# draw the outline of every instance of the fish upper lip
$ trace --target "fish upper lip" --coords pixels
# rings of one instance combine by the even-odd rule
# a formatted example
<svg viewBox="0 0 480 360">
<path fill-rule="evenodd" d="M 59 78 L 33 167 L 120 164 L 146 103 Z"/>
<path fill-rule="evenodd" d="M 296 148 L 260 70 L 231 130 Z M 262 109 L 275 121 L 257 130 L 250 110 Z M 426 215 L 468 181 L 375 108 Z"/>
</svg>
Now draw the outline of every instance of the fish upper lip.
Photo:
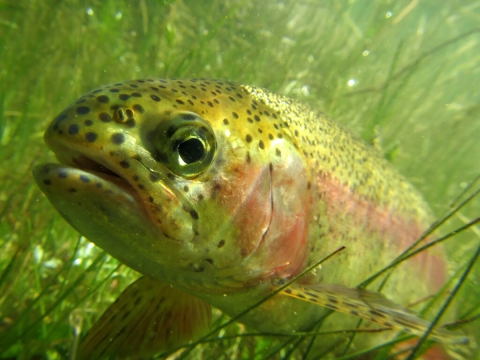
<svg viewBox="0 0 480 360">
<path fill-rule="evenodd" d="M 91 171 L 96 173 L 100 173 L 124 179 L 123 177 L 109 167 L 104 165 L 97 161 L 83 154 L 79 153 L 78 155 L 72 157 L 72 164 L 76 167 L 82 170 Z"/>
<path fill-rule="evenodd" d="M 52 150 L 55 154 L 59 163 L 71 167 L 84 171 L 92 173 L 102 178 L 107 181 L 111 182 L 112 178 L 115 178 L 115 182 L 117 185 L 121 183 L 123 188 L 133 195 L 136 192 L 132 184 L 117 170 L 99 157 L 92 156 L 83 152 L 69 147 L 63 144 L 56 143 Z"/>
</svg>

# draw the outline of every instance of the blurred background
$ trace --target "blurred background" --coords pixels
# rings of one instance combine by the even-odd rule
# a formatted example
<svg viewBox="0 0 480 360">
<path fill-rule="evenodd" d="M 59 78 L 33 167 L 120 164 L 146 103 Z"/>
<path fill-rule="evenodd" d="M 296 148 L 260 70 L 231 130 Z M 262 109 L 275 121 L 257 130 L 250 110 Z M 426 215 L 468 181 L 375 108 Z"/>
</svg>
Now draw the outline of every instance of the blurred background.
<svg viewBox="0 0 480 360">
<path fill-rule="evenodd" d="M 80 335 L 137 275 L 102 252 L 68 226 L 34 184 L 30 170 L 35 164 L 54 160 L 41 138 L 46 126 L 59 112 L 84 93 L 94 88 L 123 80 L 148 77 L 200 77 L 224 79 L 259 86 L 301 100 L 330 115 L 368 141 L 379 140 L 386 157 L 421 191 L 439 218 L 450 211 L 452 202 L 465 190 L 464 198 L 480 187 L 474 180 L 480 173 L 480 1 L 392 0 L 286 0 L 282 1 L 228 0 L 138 0 L 134 1 L 92 0 L 0 0 L 0 359 L 65 359 Z M 282 358 L 289 351 L 274 339 L 258 337 L 237 338 L 197 347 L 194 358 Z M 447 241 L 450 269 L 455 281 L 480 243 L 479 228 L 474 226 Z M 479 268 L 477 264 L 454 303 L 460 309 L 459 318 L 471 319 L 480 313 Z M 480 197 L 476 197 L 440 228 L 439 233 L 446 234 L 480 216 Z M 480 325 L 472 321 L 463 329 L 480 339 Z M 218 335 L 239 334 L 245 331 L 241 325 L 233 325 Z M 219 323 L 225 319 L 217 313 Z"/>
</svg>

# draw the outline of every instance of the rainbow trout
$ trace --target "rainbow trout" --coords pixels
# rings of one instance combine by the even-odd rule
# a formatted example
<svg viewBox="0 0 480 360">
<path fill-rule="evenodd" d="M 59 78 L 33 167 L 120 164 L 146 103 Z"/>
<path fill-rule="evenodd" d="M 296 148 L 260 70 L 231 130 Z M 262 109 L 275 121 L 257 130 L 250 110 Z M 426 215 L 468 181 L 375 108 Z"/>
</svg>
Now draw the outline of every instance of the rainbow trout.
<svg viewBox="0 0 480 360">
<path fill-rule="evenodd" d="M 394 270 L 372 282 L 367 289 L 356 287 L 364 280 L 389 264 L 420 237 L 432 221 L 431 212 L 419 193 L 375 150 L 325 115 L 291 99 L 251 86 L 206 79 L 178 80 L 145 79 L 109 85 L 84 95 L 55 118 L 45 133 L 45 141 L 61 163 L 40 165 L 33 170 L 36 182 L 60 214 L 79 232 L 119 260 L 144 275 L 127 289 L 96 323 L 82 342 L 79 357 L 87 360 L 112 356 L 146 356 L 174 348 L 202 335 L 209 328 L 210 304 L 233 317 L 255 304 L 308 267 L 341 247 L 345 249 L 245 315 L 239 321 L 259 331 L 286 333 L 310 330 L 329 310 L 336 310 L 322 321 L 321 331 L 353 329 L 362 317 L 367 328 L 378 326 L 393 330 L 356 336 L 356 349 L 393 338 L 398 330 L 421 336 L 430 324 L 403 307 L 436 293 L 446 281 L 446 260 L 440 248 L 430 249 L 396 266 Z M 346 347 L 350 334 L 319 337 L 317 347 L 339 353 Z M 468 338 L 437 326 L 430 334 L 431 339 L 447 344 L 467 344 Z"/>
</svg>

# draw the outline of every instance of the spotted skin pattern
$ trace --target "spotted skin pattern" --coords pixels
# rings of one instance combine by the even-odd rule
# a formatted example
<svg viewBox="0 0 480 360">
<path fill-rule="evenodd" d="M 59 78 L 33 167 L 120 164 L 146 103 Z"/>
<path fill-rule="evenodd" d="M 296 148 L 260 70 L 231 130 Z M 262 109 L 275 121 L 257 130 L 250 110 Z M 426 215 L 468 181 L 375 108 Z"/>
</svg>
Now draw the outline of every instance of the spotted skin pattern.
<svg viewBox="0 0 480 360">
<path fill-rule="evenodd" d="M 54 206 L 71 225 L 96 244 L 127 265 L 160 283 L 169 284 L 234 316 L 272 292 L 279 284 L 344 245 L 344 251 L 299 280 L 297 284 L 250 311 L 241 321 L 259 331 L 293 332 L 308 329 L 329 309 L 339 310 L 323 322 L 322 331 L 354 328 L 358 318 L 348 305 L 360 301 L 351 290 L 367 277 L 390 263 L 419 237 L 432 221 L 430 209 L 416 190 L 376 151 L 324 114 L 294 100 L 254 87 L 223 81 L 200 79 L 183 80 L 143 79 L 109 85 L 84 95 L 55 118 L 45 132 L 45 140 L 61 164 L 40 165 L 34 171 L 35 179 Z M 436 248 L 420 254 L 395 268 L 381 288 L 382 294 L 402 306 L 434 294 L 445 283 L 446 265 L 442 249 Z M 391 338 L 395 333 L 356 336 L 357 346 L 369 346 Z M 417 326 L 400 324 L 402 316 L 418 319 L 396 304 L 397 317 L 392 320 L 392 327 L 402 330 Z M 368 309 L 373 321 L 394 303 L 380 301 L 384 309 Z M 318 340 L 318 347 L 330 348 L 333 339 L 332 335 Z M 103 346 L 87 335 L 87 342 L 96 353 Z M 336 294 L 340 309 L 335 309 L 327 299 Z M 371 292 L 379 289 L 384 277 L 369 286 Z M 449 336 L 437 331 L 436 340 L 443 340 Z M 171 346 L 166 340 L 156 350 Z"/>
</svg>

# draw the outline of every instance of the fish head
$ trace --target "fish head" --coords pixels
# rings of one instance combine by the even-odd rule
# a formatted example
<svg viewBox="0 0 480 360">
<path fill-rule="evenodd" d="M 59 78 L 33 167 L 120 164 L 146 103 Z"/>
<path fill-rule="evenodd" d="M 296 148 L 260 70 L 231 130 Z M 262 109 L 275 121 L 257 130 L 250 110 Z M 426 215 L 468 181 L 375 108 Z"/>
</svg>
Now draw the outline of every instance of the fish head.
<svg viewBox="0 0 480 360">
<path fill-rule="evenodd" d="M 271 276 L 286 276 L 300 268 L 306 256 L 309 210 L 313 201 L 310 176 L 305 156 L 298 149 L 294 138 L 278 113 L 243 86 L 228 82 L 205 80 L 161 80 L 145 79 L 113 84 L 88 93 L 69 106 L 52 121 L 45 134 L 45 141 L 61 163 L 40 165 L 34 169 L 34 176 L 39 186 L 62 216 L 84 236 L 127 265 L 147 275 L 169 279 L 184 286 L 208 288 L 224 291 L 257 283 Z"/>
</svg>

